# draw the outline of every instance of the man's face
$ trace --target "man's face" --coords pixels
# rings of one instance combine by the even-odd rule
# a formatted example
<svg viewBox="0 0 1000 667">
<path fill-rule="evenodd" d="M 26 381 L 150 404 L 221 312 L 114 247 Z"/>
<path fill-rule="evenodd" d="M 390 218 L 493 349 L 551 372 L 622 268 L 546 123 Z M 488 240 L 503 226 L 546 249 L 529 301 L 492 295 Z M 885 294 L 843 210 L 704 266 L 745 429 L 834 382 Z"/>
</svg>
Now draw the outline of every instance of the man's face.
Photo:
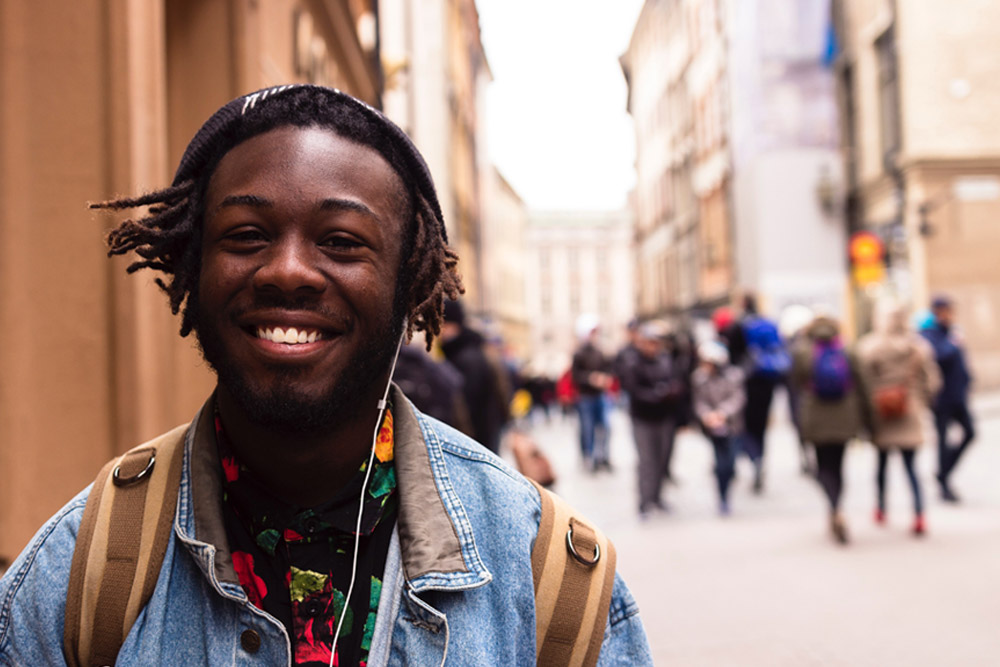
<svg viewBox="0 0 1000 667">
<path fill-rule="evenodd" d="M 649 358 L 655 358 L 663 349 L 663 343 L 656 338 L 639 335 L 637 338 L 637 348 L 639 349 L 640 353 Z"/>
<path fill-rule="evenodd" d="M 953 321 L 953 308 L 949 305 L 941 305 L 933 309 L 933 313 L 937 322 L 943 326 L 950 326 Z"/>
<path fill-rule="evenodd" d="M 217 371 L 221 388 L 230 393 L 251 419 L 272 428 L 301 433 L 320 430 L 376 395 L 380 397 L 402 325 L 402 313 L 394 313 L 394 298 L 408 211 L 405 189 L 399 176 L 377 151 L 344 138 L 327 129 L 284 127 L 254 137 L 234 147 L 219 163 L 208 184 L 205 201 L 196 331 L 206 359 Z"/>
</svg>

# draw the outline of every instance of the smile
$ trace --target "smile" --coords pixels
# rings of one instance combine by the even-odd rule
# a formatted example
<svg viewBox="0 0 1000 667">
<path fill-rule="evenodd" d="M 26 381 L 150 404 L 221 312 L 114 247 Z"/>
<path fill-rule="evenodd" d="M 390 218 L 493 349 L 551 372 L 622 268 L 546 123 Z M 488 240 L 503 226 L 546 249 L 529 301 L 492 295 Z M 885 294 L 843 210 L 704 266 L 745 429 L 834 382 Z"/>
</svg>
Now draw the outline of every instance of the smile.
<svg viewBox="0 0 1000 667">
<path fill-rule="evenodd" d="M 289 345 L 294 345 L 312 343 L 323 338 L 322 334 L 319 330 L 311 329 L 290 327 L 285 329 L 278 327 L 271 328 L 257 327 L 256 332 L 257 338 L 273 342 Z"/>
</svg>

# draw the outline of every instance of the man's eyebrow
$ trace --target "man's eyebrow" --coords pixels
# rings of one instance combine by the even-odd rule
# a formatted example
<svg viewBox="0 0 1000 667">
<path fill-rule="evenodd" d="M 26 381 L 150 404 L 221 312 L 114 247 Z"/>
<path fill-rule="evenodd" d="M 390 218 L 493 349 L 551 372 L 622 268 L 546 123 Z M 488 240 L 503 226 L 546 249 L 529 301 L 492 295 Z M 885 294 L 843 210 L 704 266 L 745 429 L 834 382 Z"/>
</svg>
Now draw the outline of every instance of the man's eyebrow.
<svg viewBox="0 0 1000 667">
<path fill-rule="evenodd" d="M 245 206 L 257 208 L 270 208 L 274 205 L 269 199 L 255 195 L 246 194 L 242 195 L 230 195 L 224 198 L 220 204 L 216 208 L 216 210 L 227 207 L 238 206 Z"/>
<path fill-rule="evenodd" d="M 368 216 L 380 223 L 383 221 L 373 210 L 363 203 L 353 199 L 333 198 L 328 198 L 321 201 L 319 206 L 319 210 L 326 211 L 340 211 L 345 210 L 358 212 Z"/>
</svg>

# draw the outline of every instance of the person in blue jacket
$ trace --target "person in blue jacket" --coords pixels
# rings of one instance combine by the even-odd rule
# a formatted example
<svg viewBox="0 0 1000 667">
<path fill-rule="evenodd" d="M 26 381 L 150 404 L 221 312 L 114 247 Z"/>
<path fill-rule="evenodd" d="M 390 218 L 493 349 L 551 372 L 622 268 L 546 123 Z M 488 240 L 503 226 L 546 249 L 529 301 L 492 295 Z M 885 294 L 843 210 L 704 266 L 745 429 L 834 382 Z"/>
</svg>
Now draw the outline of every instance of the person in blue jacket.
<svg viewBox="0 0 1000 667">
<path fill-rule="evenodd" d="M 975 427 L 969 407 L 968 395 L 972 380 L 961 341 L 954 331 L 954 305 L 950 297 L 941 295 L 934 298 L 930 306 L 934 321 L 920 332 L 932 345 L 936 361 L 940 367 L 943 385 L 932 406 L 938 439 L 938 472 L 936 476 L 941 491 L 942 499 L 948 502 L 958 502 L 959 498 L 951 487 L 950 478 L 964 452 L 975 437 Z M 948 429 L 953 422 L 957 422 L 962 430 L 962 437 L 955 446 L 948 443 Z"/>
</svg>

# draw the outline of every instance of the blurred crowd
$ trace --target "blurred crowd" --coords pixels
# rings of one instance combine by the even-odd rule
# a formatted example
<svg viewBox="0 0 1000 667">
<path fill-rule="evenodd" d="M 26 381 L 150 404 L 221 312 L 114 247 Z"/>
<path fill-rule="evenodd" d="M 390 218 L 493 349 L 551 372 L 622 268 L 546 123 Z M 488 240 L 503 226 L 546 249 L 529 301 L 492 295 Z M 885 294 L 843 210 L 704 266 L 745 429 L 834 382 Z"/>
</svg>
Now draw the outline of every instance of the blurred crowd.
<svg viewBox="0 0 1000 667">
<path fill-rule="evenodd" d="M 886 470 L 896 451 L 906 472 L 912 497 L 912 533 L 926 533 L 925 496 L 914 460 L 924 440 L 924 417 L 931 416 L 936 430 L 936 486 L 944 502 L 959 502 L 951 477 L 976 433 L 968 402 L 972 378 L 955 318 L 955 305 L 946 295 L 934 298 L 928 308 L 910 316 L 904 305 L 888 300 L 878 304 L 875 329 L 850 346 L 842 339 L 840 322 L 824 307 L 789 306 L 775 320 L 760 311 L 754 295 L 746 294 L 737 309 L 719 308 L 711 316 L 711 334 L 699 336 L 659 320 L 629 323 L 626 344 L 612 355 L 599 346 L 601 322 L 587 314 L 576 320 L 577 345 L 570 366 L 558 379 L 525 374 L 496 338 L 485 336 L 469 325 L 460 302 L 448 302 L 441 337 L 442 359 L 434 359 L 416 343 L 403 348 L 395 381 L 421 410 L 475 437 L 496 453 L 504 440 L 521 471 L 545 486 L 555 482 L 555 472 L 525 426 L 538 419 L 550 419 L 554 411 L 577 416 L 581 465 L 593 474 L 612 469 L 609 445 L 611 411 L 620 405 L 629 415 L 637 454 L 636 501 L 640 519 L 668 510 L 667 488 L 673 481 L 671 466 L 677 430 L 687 427 L 701 433 L 714 455 L 714 476 L 720 516 L 731 514 L 730 490 L 739 457 L 745 457 L 753 470 L 752 488 L 757 495 L 765 490 L 768 426 L 774 396 L 786 396 L 799 441 L 802 472 L 815 478 L 828 503 L 828 525 L 832 539 L 845 545 L 850 539 L 841 507 L 845 459 L 850 441 L 867 441 L 877 449 L 875 522 L 886 523 Z M 948 440 L 954 423 L 962 433 L 956 441 Z"/>
</svg>

